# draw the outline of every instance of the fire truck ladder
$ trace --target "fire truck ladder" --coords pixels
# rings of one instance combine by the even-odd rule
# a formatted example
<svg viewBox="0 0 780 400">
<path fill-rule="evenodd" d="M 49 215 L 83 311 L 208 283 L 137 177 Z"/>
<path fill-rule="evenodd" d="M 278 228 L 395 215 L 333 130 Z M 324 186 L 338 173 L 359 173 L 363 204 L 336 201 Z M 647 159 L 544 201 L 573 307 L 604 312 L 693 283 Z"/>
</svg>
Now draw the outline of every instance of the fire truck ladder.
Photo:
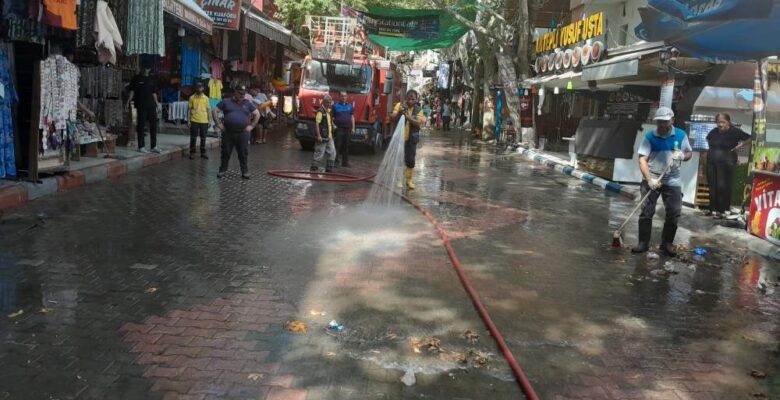
<svg viewBox="0 0 780 400">
<path fill-rule="evenodd" d="M 313 58 L 320 59 L 336 60 L 351 63 L 353 57 L 355 42 L 355 34 L 357 26 L 357 22 L 355 18 L 342 17 L 312 16 L 310 15 L 306 17 L 306 24 L 309 30 L 312 53 Z"/>
</svg>

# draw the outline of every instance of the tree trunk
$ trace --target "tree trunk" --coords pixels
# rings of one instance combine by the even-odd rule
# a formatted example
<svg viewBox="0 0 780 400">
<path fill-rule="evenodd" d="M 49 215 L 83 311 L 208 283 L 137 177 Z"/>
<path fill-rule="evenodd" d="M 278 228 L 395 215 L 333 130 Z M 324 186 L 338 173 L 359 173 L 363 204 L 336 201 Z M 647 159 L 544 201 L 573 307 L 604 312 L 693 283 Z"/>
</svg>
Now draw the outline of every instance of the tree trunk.
<svg viewBox="0 0 780 400">
<path fill-rule="evenodd" d="M 474 66 L 474 75 L 471 119 L 472 131 L 482 131 L 482 113 L 481 106 L 484 102 L 483 83 L 484 69 L 482 61 L 478 60 Z"/>
</svg>

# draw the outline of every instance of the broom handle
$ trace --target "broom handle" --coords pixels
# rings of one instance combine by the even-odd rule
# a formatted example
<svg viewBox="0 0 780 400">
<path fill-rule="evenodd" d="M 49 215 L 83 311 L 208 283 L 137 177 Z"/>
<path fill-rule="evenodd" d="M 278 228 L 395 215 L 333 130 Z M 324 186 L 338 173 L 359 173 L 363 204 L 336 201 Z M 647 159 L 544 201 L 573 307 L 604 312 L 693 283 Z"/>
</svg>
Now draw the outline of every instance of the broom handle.
<svg viewBox="0 0 780 400">
<path fill-rule="evenodd" d="M 642 198 L 641 200 L 629 215 L 616 232 L 621 233 L 627 224 L 641 207 L 650 194 L 656 190 L 651 188 Z M 667 168 L 658 178 L 659 182 L 662 180 L 665 175 L 671 168 L 671 163 Z"/>
</svg>

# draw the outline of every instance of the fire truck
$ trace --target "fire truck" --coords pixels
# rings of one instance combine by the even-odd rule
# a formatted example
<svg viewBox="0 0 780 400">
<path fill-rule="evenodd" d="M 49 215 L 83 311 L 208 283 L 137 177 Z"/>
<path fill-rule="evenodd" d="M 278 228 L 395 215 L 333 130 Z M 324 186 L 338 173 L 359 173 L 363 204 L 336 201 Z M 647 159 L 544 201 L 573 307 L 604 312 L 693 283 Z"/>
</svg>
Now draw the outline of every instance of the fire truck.
<svg viewBox="0 0 780 400">
<path fill-rule="evenodd" d="M 386 142 L 393 135 L 390 126 L 390 117 L 394 103 L 400 101 L 404 92 L 404 83 L 396 64 L 366 48 L 367 41 L 353 18 L 343 17 L 323 17 L 307 16 L 307 23 L 311 37 L 312 53 L 303 60 L 297 96 L 297 113 L 295 117 L 295 137 L 300 143 L 303 149 L 312 149 L 315 141 L 315 116 L 325 95 L 330 94 L 335 101 L 339 101 L 339 93 L 345 90 L 348 94 L 348 101 L 353 104 L 356 129 L 350 138 L 350 143 L 367 146 L 373 153 L 381 152 Z"/>
</svg>

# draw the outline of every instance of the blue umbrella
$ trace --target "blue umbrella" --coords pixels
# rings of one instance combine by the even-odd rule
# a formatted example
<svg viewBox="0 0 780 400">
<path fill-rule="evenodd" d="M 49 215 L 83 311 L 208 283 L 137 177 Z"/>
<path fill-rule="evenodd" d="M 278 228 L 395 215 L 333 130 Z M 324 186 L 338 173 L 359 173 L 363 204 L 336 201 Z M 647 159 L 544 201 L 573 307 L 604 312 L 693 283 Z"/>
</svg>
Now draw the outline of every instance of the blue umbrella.
<svg viewBox="0 0 780 400">
<path fill-rule="evenodd" d="M 638 38 L 649 41 L 662 41 L 674 46 L 684 53 L 693 57 L 716 63 L 723 63 L 754 60 L 780 54 L 780 41 L 767 39 L 780 37 L 780 5 L 780 0 L 722 0 L 718 2 L 697 0 L 649 0 L 648 6 L 639 9 L 643 22 L 634 29 Z"/>
</svg>

